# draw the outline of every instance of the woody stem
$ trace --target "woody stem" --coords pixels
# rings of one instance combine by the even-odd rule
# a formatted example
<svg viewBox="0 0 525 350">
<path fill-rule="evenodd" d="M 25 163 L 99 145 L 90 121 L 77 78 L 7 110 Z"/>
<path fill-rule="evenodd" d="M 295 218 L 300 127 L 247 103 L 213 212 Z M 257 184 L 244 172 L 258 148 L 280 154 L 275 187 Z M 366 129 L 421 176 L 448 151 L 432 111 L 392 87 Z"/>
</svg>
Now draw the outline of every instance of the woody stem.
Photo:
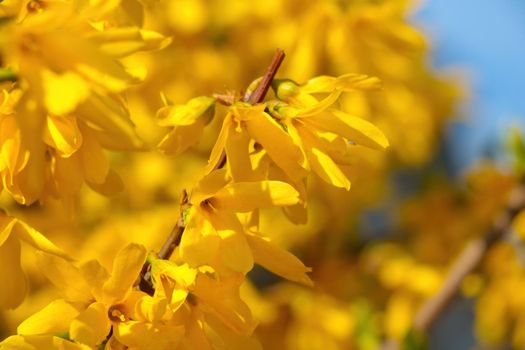
<svg viewBox="0 0 525 350">
<path fill-rule="evenodd" d="M 261 103 L 264 99 L 279 68 L 285 57 L 285 52 L 281 49 L 277 49 L 275 53 L 271 63 L 256 89 L 248 96 L 244 98 L 244 102 L 247 102 L 253 105 L 259 103 Z M 223 149 L 219 160 L 213 169 L 216 170 L 222 168 L 226 163 L 226 154 Z"/>
<path fill-rule="evenodd" d="M 254 91 L 245 101 L 251 104 L 261 103 L 264 99 L 279 68 L 285 57 L 285 52 L 281 49 L 277 49 L 271 63 L 262 79 L 257 87 Z M 185 228 L 185 224 L 181 214 L 177 222 L 159 251 L 158 258 L 166 260 L 170 258 L 174 251 L 180 244 Z M 150 264 L 147 260 L 144 264 L 140 276 L 139 289 L 151 295 L 155 292 L 151 279 Z M 219 160 L 213 170 L 221 169 L 226 163 L 226 153 L 223 151 Z M 188 199 L 186 191 L 184 190 L 181 202 L 181 208 L 187 204 Z"/>
<path fill-rule="evenodd" d="M 520 183 L 512 192 L 506 207 L 495 219 L 490 228 L 483 236 L 473 240 L 467 244 L 455 262 L 450 269 L 440 289 L 418 309 L 414 318 L 413 327 L 416 331 L 423 332 L 427 332 L 442 313 L 455 298 L 459 293 L 463 280 L 471 273 L 480 266 L 489 249 L 497 242 L 501 240 L 510 229 L 512 222 L 516 215 L 525 208 L 525 183 L 522 179 Z M 400 350 L 400 344 L 396 341 L 390 340 L 383 345 L 382 350 Z"/>
</svg>

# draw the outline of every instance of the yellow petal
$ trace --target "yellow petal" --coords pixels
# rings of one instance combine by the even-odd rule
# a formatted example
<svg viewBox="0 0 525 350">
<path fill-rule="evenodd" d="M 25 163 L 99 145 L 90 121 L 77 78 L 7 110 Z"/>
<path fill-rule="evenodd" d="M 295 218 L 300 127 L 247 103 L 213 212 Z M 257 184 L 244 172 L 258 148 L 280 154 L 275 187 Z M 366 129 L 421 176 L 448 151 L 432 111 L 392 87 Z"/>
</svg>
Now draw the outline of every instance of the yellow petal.
<svg viewBox="0 0 525 350">
<path fill-rule="evenodd" d="M 194 124 L 198 120 L 202 120 L 205 125 L 213 116 L 215 108 L 215 98 L 205 96 L 201 96 L 192 99 L 184 105 L 163 107 L 156 116 L 159 120 L 159 125 L 164 126 L 181 126 Z"/>
<path fill-rule="evenodd" d="M 299 194 L 295 188 L 287 183 L 279 181 L 262 181 L 260 182 L 243 182 L 231 183 L 227 185 L 219 191 L 212 197 L 211 202 L 214 207 L 220 210 L 229 210 L 239 212 L 245 212 L 260 208 L 276 206 L 285 206 L 297 204 L 299 201 Z"/>
<path fill-rule="evenodd" d="M 93 350 L 89 347 L 82 344 L 77 344 L 59 337 L 48 335 L 19 335 L 15 336 L 12 336 L 0 343 L 0 349 L 11 350 L 54 350 L 58 349 L 63 350 Z"/>
<path fill-rule="evenodd" d="M 0 288 L 0 309 L 15 308 L 24 300 L 27 288 L 26 278 L 21 268 L 20 261 L 20 244 L 18 240 L 14 235 L 10 235 L 0 246 L 0 277 L 2 280 L 2 288 Z"/>
<path fill-rule="evenodd" d="M 32 96 L 26 93 L 19 103 L 20 109 L 16 115 L 17 124 L 21 133 L 21 139 L 24 140 L 24 150 L 30 155 L 26 165 L 20 171 L 13 184 L 5 187 L 10 191 L 17 201 L 27 206 L 40 198 L 45 182 L 45 176 L 46 158 L 45 154 L 46 146 L 41 137 L 35 137 L 35 135 L 42 135 L 45 125 L 45 112 L 36 106 Z"/>
<path fill-rule="evenodd" d="M 100 144 L 93 134 L 93 133 L 85 129 L 85 134 L 83 146 L 80 151 L 80 154 L 85 180 L 96 184 L 100 184 L 104 183 L 109 172 L 109 162 Z"/>
<path fill-rule="evenodd" d="M 336 89 L 339 89 L 344 91 L 361 90 L 375 90 L 381 88 L 381 81 L 377 78 L 359 74 L 347 74 L 339 77 L 323 76 L 316 77 L 311 79 L 305 84 L 300 87 L 302 93 L 329 93 Z"/>
<path fill-rule="evenodd" d="M 54 337 L 46 335 L 34 336 L 26 336 L 17 335 L 9 337 L 0 343 L 0 349 L 5 350 L 52 350 L 54 349 L 53 338 Z"/>
<path fill-rule="evenodd" d="M 176 349 L 184 334 L 184 326 L 164 325 L 160 323 L 153 324 L 144 322 L 129 321 L 120 323 L 113 328 L 115 337 L 124 345 L 132 349 L 164 350 L 169 349 Z"/>
<path fill-rule="evenodd" d="M 157 146 L 159 150 L 166 154 L 175 156 L 180 154 L 199 142 L 204 128 L 204 120 L 197 120 L 194 124 L 181 126 L 176 126 L 161 140 Z"/>
<path fill-rule="evenodd" d="M 229 132 L 232 121 L 232 117 L 229 112 L 224 119 L 221 130 L 212 150 L 209 158 L 208 163 L 205 169 L 206 174 L 210 173 L 216 166 L 219 162 L 221 158 L 222 153 L 225 147 Z"/>
<path fill-rule="evenodd" d="M 388 147 L 389 143 L 384 134 L 376 126 L 365 120 L 334 109 L 311 118 L 305 119 L 305 122 L 320 130 L 327 131 L 343 136 L 349 140 L 361 145 L 376 149 L 382 150 Z"/>
<path fill-rule="evenodd" d="M 114 261 L 111 276 L 104 284 L 103 290 L 105 295 L 104 301 L 109 305 L 122 300 L 130 290 L 133 284 L 138 277 L 146 257 L 146 249 L 141 245 L 132 243 L 119 251 Z"/>
<path fill-rule="evenodd" d="M 79 119 L 86 121 L 90 128 L 95 134 L 97 138 L 105 148 L 116 150 L 135 150 L 143 148 L 143 143 L 137 135 L 136 131 L 125 102 L 120 96 L 100 96 L 93 93 L 86 102 L 79 106 L 75 114 Z M 84 135 L 85 130 L 81 129 Z"/>
<path fill-rule="evenodd" d="M 79 149 L 82 143 L 82 134 L 78 128 L 76 118 L 68 116 L 60 117 L 49 115 L 47 118 L 47 127 L 44 134 L 44 139 L 47 144 L 57 150 L 58 154 L 64 157 L 69 157 Z"/>
<path fill-rule="evenodd" d="M 93 298 L 90 285 L 86 281 L 77 267 L 72 264 L 72 263 L 61 258 L 44 252 L 37 252 L 36 254 L 38 265 L 42 272 L 57 289 L 64 295 L 65 299 L 71 301 L 87 303 L 91 302 Z"/>
<path fill-rule="evenodd" d="M 90 90 L 88 85 L 82 77 L 74 73 L 68 72 L 62 75 L 56 74 L 48 70 L 44 70 L 42 73 L 42 80 L 44 92 L 44 104 L 51 115 L 65 115 L 71 112 L 89 96 Z"/>
<path fill-rule="evenodd" d="M 203 302 L 210 311 L 212 313 L 227 326 L 239 334 L 248 335 L 252 333 L 256 325 L 252 317 L 250 309 L 241 299 L 239 295 L 239 287 L 243 279 L 243 275 L 236 275 L 227 278 L 223 278 L 219 281 L 215 280 L 204 274 L 199 274 L 197 280 L 194 292 L 197 297 L 198 302 Z"/>
<path fill-rule="evenodd" d="M 79 314 L 80 305 L 75 305 L 63 299 L 59 299 L 52 302 L 39 311 L 35 313 L 21 323 L 17 329 L 17 333 L 21 335 L 33 335 L 68 332 L 71 321 Z"/>
<path fill-rule="evenodd" d="M 301 153 L 303 161 L 300 165 L 305 169 L 309 170 L 307 159 L 306 155 L 304 151 L 304 147 L 303 142 L 299 133 L 297 129 L 294 124 L 292 119 L 287 119 L 285 122 L 288 132 L 293 142 L 299 149 Z"/>
<path fill-rule="evenodd" d="M 88 36 L 91 41 L 98 44 L 102 52 L 113 57 L 123 57 L 139 51 L 152 50 L 160 49 L 165 47 L 172 41 L 159 33 L 153 31 L 141 29 L 136 27 L 125 27 L 123 28 L 110 28 L 103 31 L 96 32 Z"/>
<path fill-rule="evenodd" d="M 301 109 L 297 117 L 302 117 L 302 118 L 314 116 L 322 112 L 328 108 L 336 102 L 340 95 L 342 91 L 337 90 L 332 92 L 326 97 L 317 103 L 306 107 Z"/>
<path fill-rule="evenodd" d="M 143 295 L 137 302 L 135 308 L 141 319 L 152 323 L 160 321 L 166 312 L 167 311 L 168 301 L 166 298 L 152 297 L 148 295 Z"/>
<path fill-rule="evenodd" d="M 255 335 L 241 335 L 229 328 L 216 317 L 211 316 L 206 318 L 206 324 L 208 325 L 207 332 L 208 337 L 211 338 L 211 343 L 223 345 L 225 349 L 232 350 L 263 350 L 262 346 Z"/>
<path fill-rule="evenodd" d="M 68 158 L 63 158 L 59 156 L 54 156 L 52 164 L 52 172 L 55 183 L 59 193 L 69 195 L 77 195 L 84 181 L 84 177 L 82 171 L 81 160 L 77 153 Z"/>
<path fill-rule="evenodd" d="M 39 44 L 46 49 L 41 51 L 44 60 L 48 62 L 58 62 L 60 67 L 63 71 L 74 71 L 88 83 L 106 91 L 119 92 L 125 89 L 129 84 L 134 82 L 134 79 L 127 73 L 120 63 L 100 50 L 95 43 L 89 41 L 74 31 L 68 31 L 60 30 L 52 34 L 39 36 L 40 40 Z M 62 58 L 57 61 L 56 57 Z"/>
<path fill-rule="evenodd" d="M 182 237 L 180 247 L 180 257 L 189 264 L 195 267 L 208 264 L 215 255 L 219 246 L 219 237 L 210 222 L 198 211 L 193 208 L 191 208 L 187 218 L 186 228 Z"/>
<path fill-rule="evenodd" d="M 231 181 L 226 169 L 222 168 L 214 171 L 204 176 L 198 183 L 195 187 L 190 196 L 190 202 L 194 205 L 200 205 L 201 202 L 209 198 Z"/>
<path fill-rule="evenodd" d="M 95 183 L 87 181 L 88 186 L 93 190 L 105 196 L 110 197 L 122 192 L 126 188 L 120 176 L 113 169 L 109 169 L 109 171 L 103 183 Z"/>
<path fill-rule="evenodd" d="M 18 222 L 15 218 L 5 215 L 3 215 L 0 211 L 0 245 L 1 247 L 4 243 L 9 237 L 15 224 Z"/>
<path fill-rule="evenodd" d="M 71 260 L 71 257 L 62 250 L 55 245 L 49 240 L 41 233 L 31 227 L 22 221 L 18 220 L 18 225 L 16 225 L 15 230 L 17 237 L 34 248 L 41 251 L 58 256 L 66 260 Z"/>
<path fill-rule="evenodd" d="M 252 251 L 256 263 L 262 266 L 268 270 L 280 276 L 293 281 L 304 284 L 308 286 L 313 286 L 313 283 L 306 273 L 311 271 L 311 269 L 305 266 L 299 259 L 289 252 L 282 249 L 268 240 L 256 235 L 247 234 L 246 237 Z"/>
<path fill-rule="evenodd" d="M 214 349 L 211 345 L 202 327 L 202 322 L 200 322 L 196 316 L 197 312 L 192 312 L 191 319 L 187 321 L 185 333 L 184 338 L 180 347 L 180 350 L 191 350 L 195 349 L 204 350 L 212 350 Z"/>
<path fill-rule="evenodd" d="M 108 311 L 107 306 L 100 302 L 96 302 L 88 306 L 88 308 L 82 311 L 71 323 L 69 330 L 69 334 L 71 339 L 77 342 L 88 345 L 93 347 L 101 343 L 109 334 L 111 326 L 108 316 Z"/>
<path fill-rule="evenodd" d="M 243 129 L 237 130 L 233 124 L 231 124 L 226 143 L 225 148 L 227 159 L 227 165 L 233 179 L 236 182 L 254 180 L 254 175 L 249 153 L 250 137 Z"/>
<path fill-rule="evenodd" d="M 307 223 L 308 221 L 308 212 L 307 207 L 303 204 L 300 203 L 292 206 L 283 207 L 283 211 L 287 218 L 293 223 L 297 225 L 303 225 Z"/>
<path fill-rule="evenodd" d="M 159 259 L 152 262 L 152 273 L 156 282 L 159 283 L 161 279 L 161 274 L 171 278 L 175 282 L 176 286 L 182 288 L 187 289 L 191 287 L 194 283 L 196 278 L 197 273 L 196 269 L 192 268 L 187 264 L 178 265 L 170 261 Z"/>
<path fill-rule="evenodd" d="M 0 122 L 0 141 L 1 149 L 0 147 L 2 161 L 12 175 L 17 173 L 27 164 L 29 153 L 22 148 L 21 133 L 16 123 L 16 119 L 12 116 L 5 116 Z"/>
<path fill-rule="evenodd" d="M 326 182 L 333 185 L 337 187 L 346 188 L 344 189 L 349 190 L 351 185 L 348 179 L 341 170 L 334 162 L 331 158 L 320 150 L 316 148 L 311 148 L 309 154 L 309 158 L 310 165 L 313 171 Z"/>
<path fill-rule="evenodd" d="M 305 177 L 308 173 L 302 168 L 303 158 L 300 149 L 295 145 L 290 137 L 277 122 L 272 119 L 267 113 L 261 113 L 254 116 L 249 120 L 245 122 L 247 131 L 254 140 L 262 145 L 270 157 L 275 163 L 279 167 L 292 179 L 296 180 Z"/>
<path fill-rule="evenodd" d="M 110 276 L 106 269 L 96 260 L 90 260 L 80 265 L 78 268 L 81 274 L 86 282 L 90 287 L 91 293 L 97 301 L 102 299 L 102 291 L 104 283 L 108 280 Z"/>
<path fill-rule="evenodd" d="M 245 274 L 250 271 L 253 267 L 254 260 L 249 246 L 246 241 L 245 234 L 232 230 L 222 230 L 218 232 L 221 237 L 218 256 L 224 265 L 231 270 Z"/>
</svg>

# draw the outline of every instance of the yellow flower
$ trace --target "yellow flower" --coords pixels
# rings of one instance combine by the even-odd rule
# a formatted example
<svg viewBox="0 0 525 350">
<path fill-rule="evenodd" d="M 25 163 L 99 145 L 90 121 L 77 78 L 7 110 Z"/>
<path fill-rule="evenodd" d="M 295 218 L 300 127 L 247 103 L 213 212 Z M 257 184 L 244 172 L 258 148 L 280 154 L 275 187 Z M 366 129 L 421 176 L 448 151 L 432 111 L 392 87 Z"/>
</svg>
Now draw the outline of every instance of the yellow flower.
<svg viewBox="0 0 525 350">
<path fill-rule="evenodd" d="M 232 183 L 226 174 L 226 169 L 221 169 L 213 172 L 201 180 L 190 196 L 190 207 L 185 218 L 186 228 L 182 237 L 180 248 L 180 257 L 194 267 L 209 264 L 222 271 L 221 267 L 244 273 L 248 272 L 252 267 L 254 262 L 285 278 L 309 285 L 313 284 L 305 273 L 311 271 L 292 254 L 280 248 L 253 230 L 245 229 L 235 212 L 250 212 L 257 209 L 272 206 L 287 206 L 296 204 L 298 200 L 298 193 L 287 183 L 276 181 L 248 182 Z"/>
<path fill-rule="evenodd" d="M 13 70 L 19 79 L 11 93 L 17 96 L 12 100 L 16 102 L 10 114 L 14 119 L 10 124 L 11 135 L 17 135 L 18 145 L 10 157 L 19 160 L 16 169 L 11 165 L 6 188 L 18 202 L 26 205 L 50 195 L 67 199 L 77 194 L 84 181 L 93 189 L 104 194 L 113 194 L 123 187 L 115 172 L 111 171 L 103 150 L 137 150 L 144 146 L 136 134 L 125 101 L 120 94 L 138 81 L 118 59 L 139 51 L 161 49 L 171 41 L 158 33 L 136 27 L 132 21 L 122 20 L 120 1 L 90 3 L 63 2 L 38 2 L 38 10 L 25 11 L 26 6 L 21 7 L 18 21 L 11 21 L 2 27 L 3 34 L 0 49 L 4 63 Z"/>
<path fill-rule="evenodd" d="M 38 251 L 44 252 L 63 259 L 69 259 L 65 253 L 48 240 L 40 233 L 21 221 L 0 212 L 0 278 L 5 282 L 0 290 L 0 309 L 11 308 L 17 307 L 25 298 L 27 287 L 27 282 L 21 267 L 20 254 L 21 242 L 27 243 L 34 249 Z"/>
<path fill-rule="evenodd" d="M 243 102 L 236 102 L 230 108 L 223 122 L 221 131 L 211 153 L 206 172 L 211 171 L 218 163 L 224 149 L 227 156 L 230 173 L 235 181 L 246 181 L 253 180 L 252 176 L 254 170 L 250 158 L 250 140 L 253 139 L 256 143 L 260 144 L 276 166 L 280 168 L 292 181 L 298 181 L 305 177 L 307 173 L 303 166 L 303 155 L 283 127 L 265 111 L 266 104 L 251 105 Z"/>
<path fill-rule="evenodd" d="M 361 75 L 348 74 L 337 78 L 324 76 L 311 79 L 306 84 L 299 86 L 290 81 L 279 82 L 275 83 L 277 97 L 286 103 L 276 102 L 271 106 L 271 110 L 276 118 L 280 119 L 296 145 L 301 149 L 309 167 L 325 181 L 337 187 L 350 188 L 350 182 L 337 164 L 351 164 L 350 149 L 356 145 L 379 149 L 385 149 L 388 145 L 388 141 L 381 131 L 372 124 L 362 119 L 347 114 L 335 108 L 330 108 L 337 100 L 343 92 L 349 91 L 378 89 L 380 80 Z M 314 94 L 329 94 L 319 101 Z"/>
<path fill-rule="evenodd" d="M 183 152 L 191 146 L 197 143 L 200 139 L 205 125 L 213 118 L 215 110 L 215 99 L 210 97 L 202 96 L 190 100 L 185 105 L 173 106 L 167 105 L 159 110 L 157 114 L 160 126 L 172 126 L 173 128 L 160 142 L 157 147 L 164 152 L 168 154 L 177 155 Z"/>
<path fill-rule="evenodd" d="M 211 265 L 221 272 L 233 271 L 243 273 L 250 271 L 253 266 L 254 261 L 276 273 L 290 279 L 308 284 L 311 282 L 304 272 L 310 271 L 297 258 L 273 245 L 255 233 L 247 233 L 236 213 L 248 213 L 260 208 L 278 206 L 289 206 L 299 203 L 299 194 L 292 186 L 284 182 L 276 181 L 246 182 L 232 182 L 227 173 L 226 169 L 220 169 L 211 173 L 203 178 L 190 195 L 189 199 L 190 207 L 187 211 L 185 218 L 186 227 L 180 243 L 180 257 L 191 266 Z M 279 264 L 288 264 L 286 267 Z"/>
<path fill-rule="evenodd" d="M 53 301 L 43 309 L 31 316 L 19 325 L 17 330 L 19 337 L 28 343 L 36 335 L 41 336 L 49 343 L 55 334 L 67 334 L 68 339 L 80 344 L 86 345 L 90 348 L 102 344 L 110 333 L 112 323 L 119 323 L 121 319 L 126 317 L 126 300 L 131 295 L 131 289 L 141 270 L 146 256 L 145 248 L 136 244 L 129 244 L 118 253 L 114 261 L 111 274 L 106 271 L 98 262 L 94 260 L 78 265 L 51 254 L 43 252 L 38 254 L 39 265 L 46 276 L 61 292 L 65 298 Z M 60 346 L 70 346 L 75 349 L 75 343 Z"/>
<path fill-rule="evenodd" d="M 0 348 L 8 350 L 12 349 L 23 350 L 51 350 L 55 349 L 72 350 L 92 350 L 92 348 L 88 346 L 71 342 L 58 336 L 41 336 L 37 335 L 33 336 L 20 336 L 16 335 L 8 338 L 1 343 L 0 344 Z"/>
<path fill-rule="evenodd" d="M 220 277 L 211 267 L 205 266 L 198 269 L 191 268 L 187 265 L 178 265 L 170 261 L 156 260 L 152 263 L 152 273 L 155 286 L 155 298 L 166 298 L 174 319 L 181 320 L 186 328 L 186 333 L 182 342 L 184 350 L 188 346 L 196 347 L 199 343 L 198 349 L 215 349 L 220 343 L 229 344 L 227 348 L 231 348 L 236 343 L 257 343 L 251 336 L 256 324 L 249 308 L 240 297 L 239 288 L 244 279 L 243 275 L 239 273 L 224 277 Z M 211 329 L 216 335 L 210 334 Z"/>
</svg>

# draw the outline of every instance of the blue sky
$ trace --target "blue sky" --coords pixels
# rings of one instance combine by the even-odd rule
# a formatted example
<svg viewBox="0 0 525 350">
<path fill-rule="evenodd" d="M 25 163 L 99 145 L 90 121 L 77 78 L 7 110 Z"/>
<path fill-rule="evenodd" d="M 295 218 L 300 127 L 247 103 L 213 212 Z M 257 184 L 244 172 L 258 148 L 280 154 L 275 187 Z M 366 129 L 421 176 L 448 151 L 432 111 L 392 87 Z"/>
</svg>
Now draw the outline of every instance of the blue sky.
<svg viewBox="0 0 525 350">
<path fill-rule="evenodd" d="M 433 48 L 432 59 L 434 65 L 439 68 L 455 67 L 463 70 L 462 76 L 468 77 L 470 97 L 463 109 L 463 113 L 466 117 L 466 121 L 451 123 L 447 140 L 454 168 L 464 168 L 472 164 L 487 152 L 495 152 L 494 145 L 501 145 L 506 133 L 511 125 L 517 125 L 525 129 L 525 0 L 426 0 L 412 20 L 430 35 Z"/>
</svg>

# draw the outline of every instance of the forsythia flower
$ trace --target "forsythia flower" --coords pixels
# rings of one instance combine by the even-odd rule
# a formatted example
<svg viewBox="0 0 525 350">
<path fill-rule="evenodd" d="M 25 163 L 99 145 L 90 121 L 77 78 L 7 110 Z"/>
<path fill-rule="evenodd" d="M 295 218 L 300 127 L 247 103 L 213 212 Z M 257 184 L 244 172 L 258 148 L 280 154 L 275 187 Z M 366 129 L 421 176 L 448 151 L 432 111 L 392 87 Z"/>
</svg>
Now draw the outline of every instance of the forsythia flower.
<svg viewBox="0 0 525 350">
<path fill-rule="evenodd" d="M 90 349 L 107 341 L 112 341 L 110 334 L 112 323 L 119 323 L 123 317 L 121 304 L 125 304 L 128 296 L 146 258 L 146 252 L 145 248 L 136 244 L 130 244 L 119 252 L 114 262 L 111 275 L 97 261 L 93 260 L 77 266 L 70 262 L 46 253 L 39 253 L 39 263 L 43 272 L 50 280 L 64 295 L 64 299 L 55 300 L 43 309 L 30 317 L 20 324 L 18 328 L 18 335 L 6 339 L 1 345 L 5 347 L 23 344 L 29 349 L 40 349 L 38 344 L 54 344 L 49 349 L 61 348 L 82 349 Z M 56 336 L 64 333 L 70 342 L 65 344 L 61 341 L 56 340 Z"/>
<path fill-rule="evenodd" d="M 177 155 L 183 152 L 191 146 L 197 143 L 200 139 L 205 125 L 213 118 L 215 107 L 215 99 L 204 96 L 191 99 L 187 104 L 180 106 L 173 106 L 167 105 L 159 110 L 157 114 L 160 126 L 172 126 L 173 128 L 158 144 L 159 149 L 168 154 Z"/>
<path fill-rule="evenodd" d="M 136 150 L 143 147 L 135 132 L 124 98 L 120 94 L 139 80 L 129 73 L 118 59 L 138 51 L 160 49 L 170 42 L 160 34 L 131 26 L 117 27 L 119 21 L 111 18 L 113 12 L 118 12 L 120 1 L 101 2 L 91 6 L 78 1 L 64 2 L 31 1 L 37 8 L 30 11 L 21 11 L 17 20 L 12 19 L 5 25 L 0 52 L 6 65 L 14 71 L 19 80 L 15 85 L 4 90 L 2 104 L 6 103 L 7 95 L 13 95 L 9 113 L 12 132 L 18 139 L 12 155 L 3 155 L 15 159 L 25 159 L 7 176 L 3 176 L 6 190 L 19 202 L 26 205 L 50 195 L 67 199 L 75 196 L 84 182 L 101 193 L 115 193 L 121 186 L 117 175 L 111 170 L 103 149 L 118 150 Z"/>
<path fill-rule="evenodd" d="M 380 149 L 388 148 L 388 141 L 381 131 L 371 123 L 343 112 L 335 108 L 330 108 L 344 91 L 351 91 L 376 89 L 380 86 L 379 79 L 360 75 L 349 74 L 337 78 L 324 76 L 311 79 L 306 84 L 299 86 L 289 80 L 277 85 L 276 94 L 284 103 L 277 102 L 272 108 L 276 117 L 280 119 L 296 145 L 300 147 L 310 168 L 325 181 L 337 187 L 350 188 L 350 182 L 337 166 L 338 162 L 351 163 L 351 159 L 346 158 L 352 154 L 349 149 L 356 145 Z M 328 93 L 320 102 L 314 95 Z"/>
<path fill-rule="evenodd" d="M 189 196 L 189 207 L 185 216 L 186 227 L 180 245 L 180 257 L 192 266 L 211 265 L 220 272 L 232 271 L 246 273 L 252 269 L 254 261 L 274 272 L 286 278 L 307 283 L 311 283 L 305 272 L 309 271 L 302 263 L 291 254 L 283 251 L 270 243 L 256 233 L 246 230 L 236 213 L 248 213 L 260 208 L 275 206 L 287 206 L 296 204 L 299 200 L 299 194 L 291 185 L 278 181 L 244 182 L 232 182 L 227 173 L 226 169 L 219 169 L 212 172 L 204 177 Z"/>
<path fill-rule="evenodd" d="M 21 221 L 0 212 L 0 276 L 4 282 L 0 292 L 0 309 L 11 308 L 17 307 L 24 299 L 26 295 L 27 286 L 27 282 L 21 267 L 20 255 L 21 251 L 21 242 L 26 243 L 36 250 L 50 254 L 64 259 L 68 259 L 67 255 L 48 240 L 40 233 Z"/>
<path fill-rule="evenodd" d="M 159 299 L 167 301 L 168 314 L 175 320 L 182 323 L 186 330 L 184 337 L 181 343 L 181 349 L 190 349 L 198 345 L 199 349 L 214 349 L 220 347 L 222 342 L 228 349 L 233 348 L 259 349 L 257 341 L 250 336 L 256 325 L 249 308 L 239 297 L 239 288 L 244 278 L 242 274 L 236 274 L 226 277 L 219 277 L 211 267 L 203 266 L 198 269 L 190 268 L 187 264 L 181 265 L 162 260 L 155 260 L 152 264 L 152 274 L 156 289 L 154 299 Z"/>
</svg>

